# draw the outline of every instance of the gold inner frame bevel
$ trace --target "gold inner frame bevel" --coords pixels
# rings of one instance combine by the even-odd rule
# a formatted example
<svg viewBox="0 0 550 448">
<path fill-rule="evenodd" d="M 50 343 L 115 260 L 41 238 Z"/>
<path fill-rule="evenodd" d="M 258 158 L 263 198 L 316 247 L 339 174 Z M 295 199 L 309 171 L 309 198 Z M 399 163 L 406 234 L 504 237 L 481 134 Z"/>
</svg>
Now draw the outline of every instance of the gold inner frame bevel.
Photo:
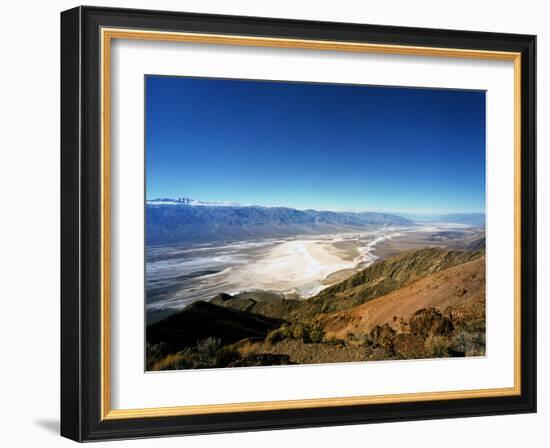
<svg viewBox="0 0 550 448">
<path fill-rule="evenodd" d="M 102 420 L 193 415 L 220 413 L 309 408 L 458 399 L 511 396 L 521 394 L 521 182 L 521 53 L 464 49 L 311 40 L 189 33 L 149 31 L 134 29 L 101 28 L 101 175 L 101 307 L 101 387 L 100 408 Z M 513 61 L 514 65 L 514 387 L 483 389 L 327 398 L 180 406 L 128 409 L 111 409 L 110 366 L 110 161 L 110 52 L 112 39 L 120 39 L 248 46 L 391 54 L 421 56 L 448 57 Z"/>
</svg>

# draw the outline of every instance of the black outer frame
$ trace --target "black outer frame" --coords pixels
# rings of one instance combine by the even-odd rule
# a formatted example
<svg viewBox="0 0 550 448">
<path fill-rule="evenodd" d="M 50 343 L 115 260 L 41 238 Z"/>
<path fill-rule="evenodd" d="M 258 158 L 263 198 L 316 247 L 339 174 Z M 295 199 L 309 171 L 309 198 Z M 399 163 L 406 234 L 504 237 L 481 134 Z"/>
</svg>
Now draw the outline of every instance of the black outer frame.
<svg viewBox="0 0 550 448">
<path fill-rule="evenodd" d="M 524 35 L 321 22 L 92 7 L 78 7 L 61 13 L 61 436 L 80 441 L 290 428 L 536 412 L 536 76 L 536 36 Z M 100 420 L 100 311 L 101 307 L 100 284 L 100 31 L 101 27 L 123 28 L 289 38 L 521 52 L 521 230 L 521 395 L 517 396 L 384 404 L 374 404 L 320 408 L 115 420 Z"/>
</svg>

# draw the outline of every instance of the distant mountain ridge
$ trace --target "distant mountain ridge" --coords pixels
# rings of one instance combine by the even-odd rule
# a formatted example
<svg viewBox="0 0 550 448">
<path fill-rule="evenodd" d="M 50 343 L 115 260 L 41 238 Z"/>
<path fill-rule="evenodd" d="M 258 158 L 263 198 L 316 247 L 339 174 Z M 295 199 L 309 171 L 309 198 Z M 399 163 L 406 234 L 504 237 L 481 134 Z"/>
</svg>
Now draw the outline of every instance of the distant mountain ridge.
<svg viewBox="0 0 550 448">
<path fill-rule="evenodd" d="M 450 223 L 457 223 L 469 225 L 474 226 L 485 226 L 486 218 L 484 213 L 455 213 L 439 216 L 435 221 Z"/>
<path fill-rule="evenodd" d="M 412 220 L 392 214 L 377 212 L 343 212 L 308 210 L 301 210 L 285 207 L 267 207 L 263 206 L 205 202 L 187 198 L 177 199 L 155 199 L 146 201 L 146 236 L 148 245 L 167 244 L 196 244 L 251 240 L 266 238 L 290 237 L 295 235 L 320 234 L 371 229 L 387 226 L 402 226 L 415 224 Z"/>
<path fill-rule="evenodd" d="M 190 198 L 184 197 L 178 198 L 159 198 L 145 201 L 149 205 L 179 205 L 202 206 L 232 206 L 245 207 L 249 205 L 245 205 L 236 203 L 213 201 L 202 201 Z"/>
<path fill-rule="evenodd" d="M 436 214 L 424 214 L 402 213 L 395 213 L 398 215 L 420 223 L 428 222 L 437 223 L 444 223 L 463 224 L 476 227 L 481 227 L 485 226 L 486 217 L 485 213 L 458 213 Z"/>
</svg>

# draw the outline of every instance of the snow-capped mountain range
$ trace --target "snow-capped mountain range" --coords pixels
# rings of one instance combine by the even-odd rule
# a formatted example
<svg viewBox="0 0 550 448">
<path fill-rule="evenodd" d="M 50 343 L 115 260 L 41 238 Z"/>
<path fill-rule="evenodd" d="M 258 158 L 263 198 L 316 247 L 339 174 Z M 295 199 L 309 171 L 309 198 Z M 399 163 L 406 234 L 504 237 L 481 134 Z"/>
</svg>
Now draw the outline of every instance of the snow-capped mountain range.
<svg viewBox="0 0 550 448">
<path fill-rule="evenodd" d="M 148 244 L 189 244 L 251 240 L 313 234 L 325 234 L 378 228 L 384 226 L 400 226 L 414 224 L 411 220 L 393 214 L 374 212 L 342 212 L 310 210 L 302 210 L 286 207 L 271 207 L 220 202 L 206 202 L 184 197 L 175 199 L 164 198 L 148 200 L 146 204 L 146 232 Z"/>
<path fill-rule="evenodd" d="M 301 210 L 288 207 L 248 205 L 226 202 L 211 202 L 183 197 L 179 198 L 160 198 L 146 201 L 146 228 L 147 244 L 191 244 L 251 240 L 306 235 L 373 230 L 388 226 L 397 227 L 416 225 L 416 221 L 400 214 L 380 212 L 351 212 L 307 209 Z M 463 223 L 470 226 L 483 226 L 485 214 L 454 214 L 452 215 L 431 216 L 430 222 Z"/>
<path fill-rule="evenodd" d="M 190 198 L 184 197 L 179 198 L 159 198 L 145 201 L 149 205 L 181 205 L 200 206 L 233 207 L 240 207 L 249 206 L 244 204 L 225 202 L 214 202 L 202 201 Z"/>
</svg>

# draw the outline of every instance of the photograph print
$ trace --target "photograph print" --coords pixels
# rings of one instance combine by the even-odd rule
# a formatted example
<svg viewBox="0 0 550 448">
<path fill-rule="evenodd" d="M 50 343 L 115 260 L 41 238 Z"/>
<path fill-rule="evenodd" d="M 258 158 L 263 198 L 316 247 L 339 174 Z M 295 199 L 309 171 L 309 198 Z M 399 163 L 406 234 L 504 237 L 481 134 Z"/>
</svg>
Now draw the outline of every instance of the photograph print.
<svg viewBox="0 0 550 448">
<path fill-rule="evenodd" d="M 145 369 L 150 371 L 361 362 L 485 356 L 485 282 L 486 104 L 485 91 L 468 90 L 146 75 L 145 80 L 145 326 Z"/>
</svg>

